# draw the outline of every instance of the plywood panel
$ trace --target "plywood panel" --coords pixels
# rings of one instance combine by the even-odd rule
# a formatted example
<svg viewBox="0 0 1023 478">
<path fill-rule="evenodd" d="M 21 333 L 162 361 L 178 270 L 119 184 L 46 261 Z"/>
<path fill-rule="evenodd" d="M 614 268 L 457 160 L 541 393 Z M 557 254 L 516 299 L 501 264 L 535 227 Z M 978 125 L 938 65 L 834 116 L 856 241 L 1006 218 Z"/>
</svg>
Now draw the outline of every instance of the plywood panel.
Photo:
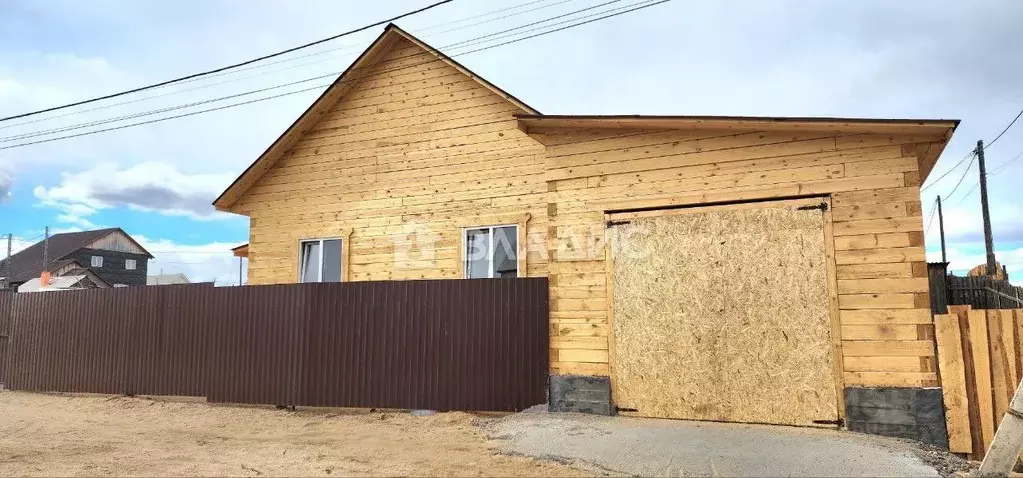
<svg viewBox="0 0 1023 478">
<path fill-rule="evenodd" d="M 610 228 L 613 256 L 613 297 L 614 395 L 619 406 L 638 409 L 644 416 L 810 425 L 817 420 L 837 417 L 837 401 L 830 334 L 827 276 L 822 213 L 818 210 L 797 210 L 794 204 L 765 204 L 739 209 L 693 210 L 689 213 L 631 219 L 631 223 Z"/>
</svg>

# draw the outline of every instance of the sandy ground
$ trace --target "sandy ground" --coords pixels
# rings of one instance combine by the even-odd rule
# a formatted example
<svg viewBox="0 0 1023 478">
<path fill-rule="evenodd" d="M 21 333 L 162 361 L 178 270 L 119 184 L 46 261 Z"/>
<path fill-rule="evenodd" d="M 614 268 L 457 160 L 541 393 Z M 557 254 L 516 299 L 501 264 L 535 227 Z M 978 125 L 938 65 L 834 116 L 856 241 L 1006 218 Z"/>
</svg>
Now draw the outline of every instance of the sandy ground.
<svg viewBox="0 0 1023 478">
<path fill-rule="evenodd" d="M 212 405 L 197 401 L 102 396 L 58 395 L 0 391 L 0 475 L 132 475 L 333 476 L 344 475 L 577 476 L 585 473 L 576 468 L 525 457 L 499 454 L 482 434 L 478 426 L 493 420 L 459 412 L 417 418 L 406 412 L 375 412 L 343 410 L 277 410 L 272 408 Z"/>
</svg>

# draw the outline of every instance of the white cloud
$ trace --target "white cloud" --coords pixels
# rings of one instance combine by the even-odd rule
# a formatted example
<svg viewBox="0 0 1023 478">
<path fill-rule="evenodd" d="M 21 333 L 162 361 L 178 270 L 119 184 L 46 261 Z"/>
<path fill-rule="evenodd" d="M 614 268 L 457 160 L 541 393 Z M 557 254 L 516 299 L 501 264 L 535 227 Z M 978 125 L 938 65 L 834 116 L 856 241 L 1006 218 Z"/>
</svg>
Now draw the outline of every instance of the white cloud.
<svg viewBox="0 0 1023 478">
<path fill-rule="evenodd" d="M 13 181 L 13 173 L 8 165 L 0 164 L 0 203 L 4 202 L 12 195 Z"/>
<path fill-rule="evenodd" d="M 238 258 L 233 256 L 230 249 L 239 245 L 238 243 L 224 243 L 218 242 L 195 245 L 181 244 L 165 239 L 151 239 L 141 235 L 132 235 L 140 244 L 155 256 L 148 262 L 148 275 L 183 273 L 193 282 L 215 282 L 219 285 L 236 285 L 238 281 Z M 243 284 L 247 279 L 247 264 L 243 269 Z"/>
<path fill-rule="evenodd" d="M 83 224 L 84 217 L 103 209 L 122 206 L 138 210 L 157 212 L 165 215 L 186 216 L 200 220 L 228 218 L 232 216 L 214 211 L 211 202 L 234 177 L 229 174 L 189 174 L 181 172 L 174 166 L 160 162 L 145 162 L 123 169 L 109 163 L 102 164 L 82 172 L 62 173 L 60 185 L 51 187 L 37 186 L 33 192 L 42 205 L 58 208 L 64 212 L 58 219 L 64 222 Z"/>
</svg>

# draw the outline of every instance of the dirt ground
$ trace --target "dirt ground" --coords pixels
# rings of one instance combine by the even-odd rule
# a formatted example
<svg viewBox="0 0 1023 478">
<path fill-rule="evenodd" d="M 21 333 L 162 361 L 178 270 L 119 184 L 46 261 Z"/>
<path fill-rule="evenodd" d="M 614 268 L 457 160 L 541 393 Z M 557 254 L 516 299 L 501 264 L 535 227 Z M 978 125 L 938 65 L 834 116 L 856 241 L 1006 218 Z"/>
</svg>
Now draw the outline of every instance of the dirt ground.
<svg viewBox="0 0 1023 478">
<path fill-rule="evenodd" d="M 478 428 L 492 419 L 463 413 L 445 413 L 421 418 L 405 412 L 305 409 L 291 411 L 262 407 L 213 405 L 198 401 L 100 396 L 38 394 L 10 391 L 0 392 L 0 475 L 83 475 L 328 476 L 364 475 L 553 476 L 579 476 L 587 473 L 565 465 L 523 457 L 498 454 Z"/>
</svg>

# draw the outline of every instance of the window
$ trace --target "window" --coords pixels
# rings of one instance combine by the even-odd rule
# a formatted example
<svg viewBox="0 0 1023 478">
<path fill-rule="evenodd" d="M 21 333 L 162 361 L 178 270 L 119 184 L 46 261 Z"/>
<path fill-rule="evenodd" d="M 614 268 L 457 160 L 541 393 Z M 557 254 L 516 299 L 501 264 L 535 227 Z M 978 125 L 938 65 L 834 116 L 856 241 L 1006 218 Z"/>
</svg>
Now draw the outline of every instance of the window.
<svg viewBox="0 0 1023 478">
<path fill-rule="evenodd" d="M 125 269 L 128 270 L 135 270 L 137 265 L 135 259 L 126 259 L 125 262 Z"/>
<path fill-rule="evenodd" d="M 128 285 L 124 284 L 118 284 L 120 283 L 112 285 L 115 288 L 121 288 L 128 287 Z"/>
<path fill-rule="evenodd" d="M 316 239 L 301 241 L 300 250 L 299 281 L 303 283 L 316 282 L 340 282 L 342 275 L 342 239 Z"/>
<path fill-rule="evenodd" d="M 94 267 L 102 267 L 103 265 L 103 257 L 101 256 L 91 256 L 91 266 Z"/>
<path fill-rule="evenodd" d="M 518 277 L 518 225 L 471 228 L 464 230 L 465 262 L 465 278 L 513 278 Z"/>
</svg>

